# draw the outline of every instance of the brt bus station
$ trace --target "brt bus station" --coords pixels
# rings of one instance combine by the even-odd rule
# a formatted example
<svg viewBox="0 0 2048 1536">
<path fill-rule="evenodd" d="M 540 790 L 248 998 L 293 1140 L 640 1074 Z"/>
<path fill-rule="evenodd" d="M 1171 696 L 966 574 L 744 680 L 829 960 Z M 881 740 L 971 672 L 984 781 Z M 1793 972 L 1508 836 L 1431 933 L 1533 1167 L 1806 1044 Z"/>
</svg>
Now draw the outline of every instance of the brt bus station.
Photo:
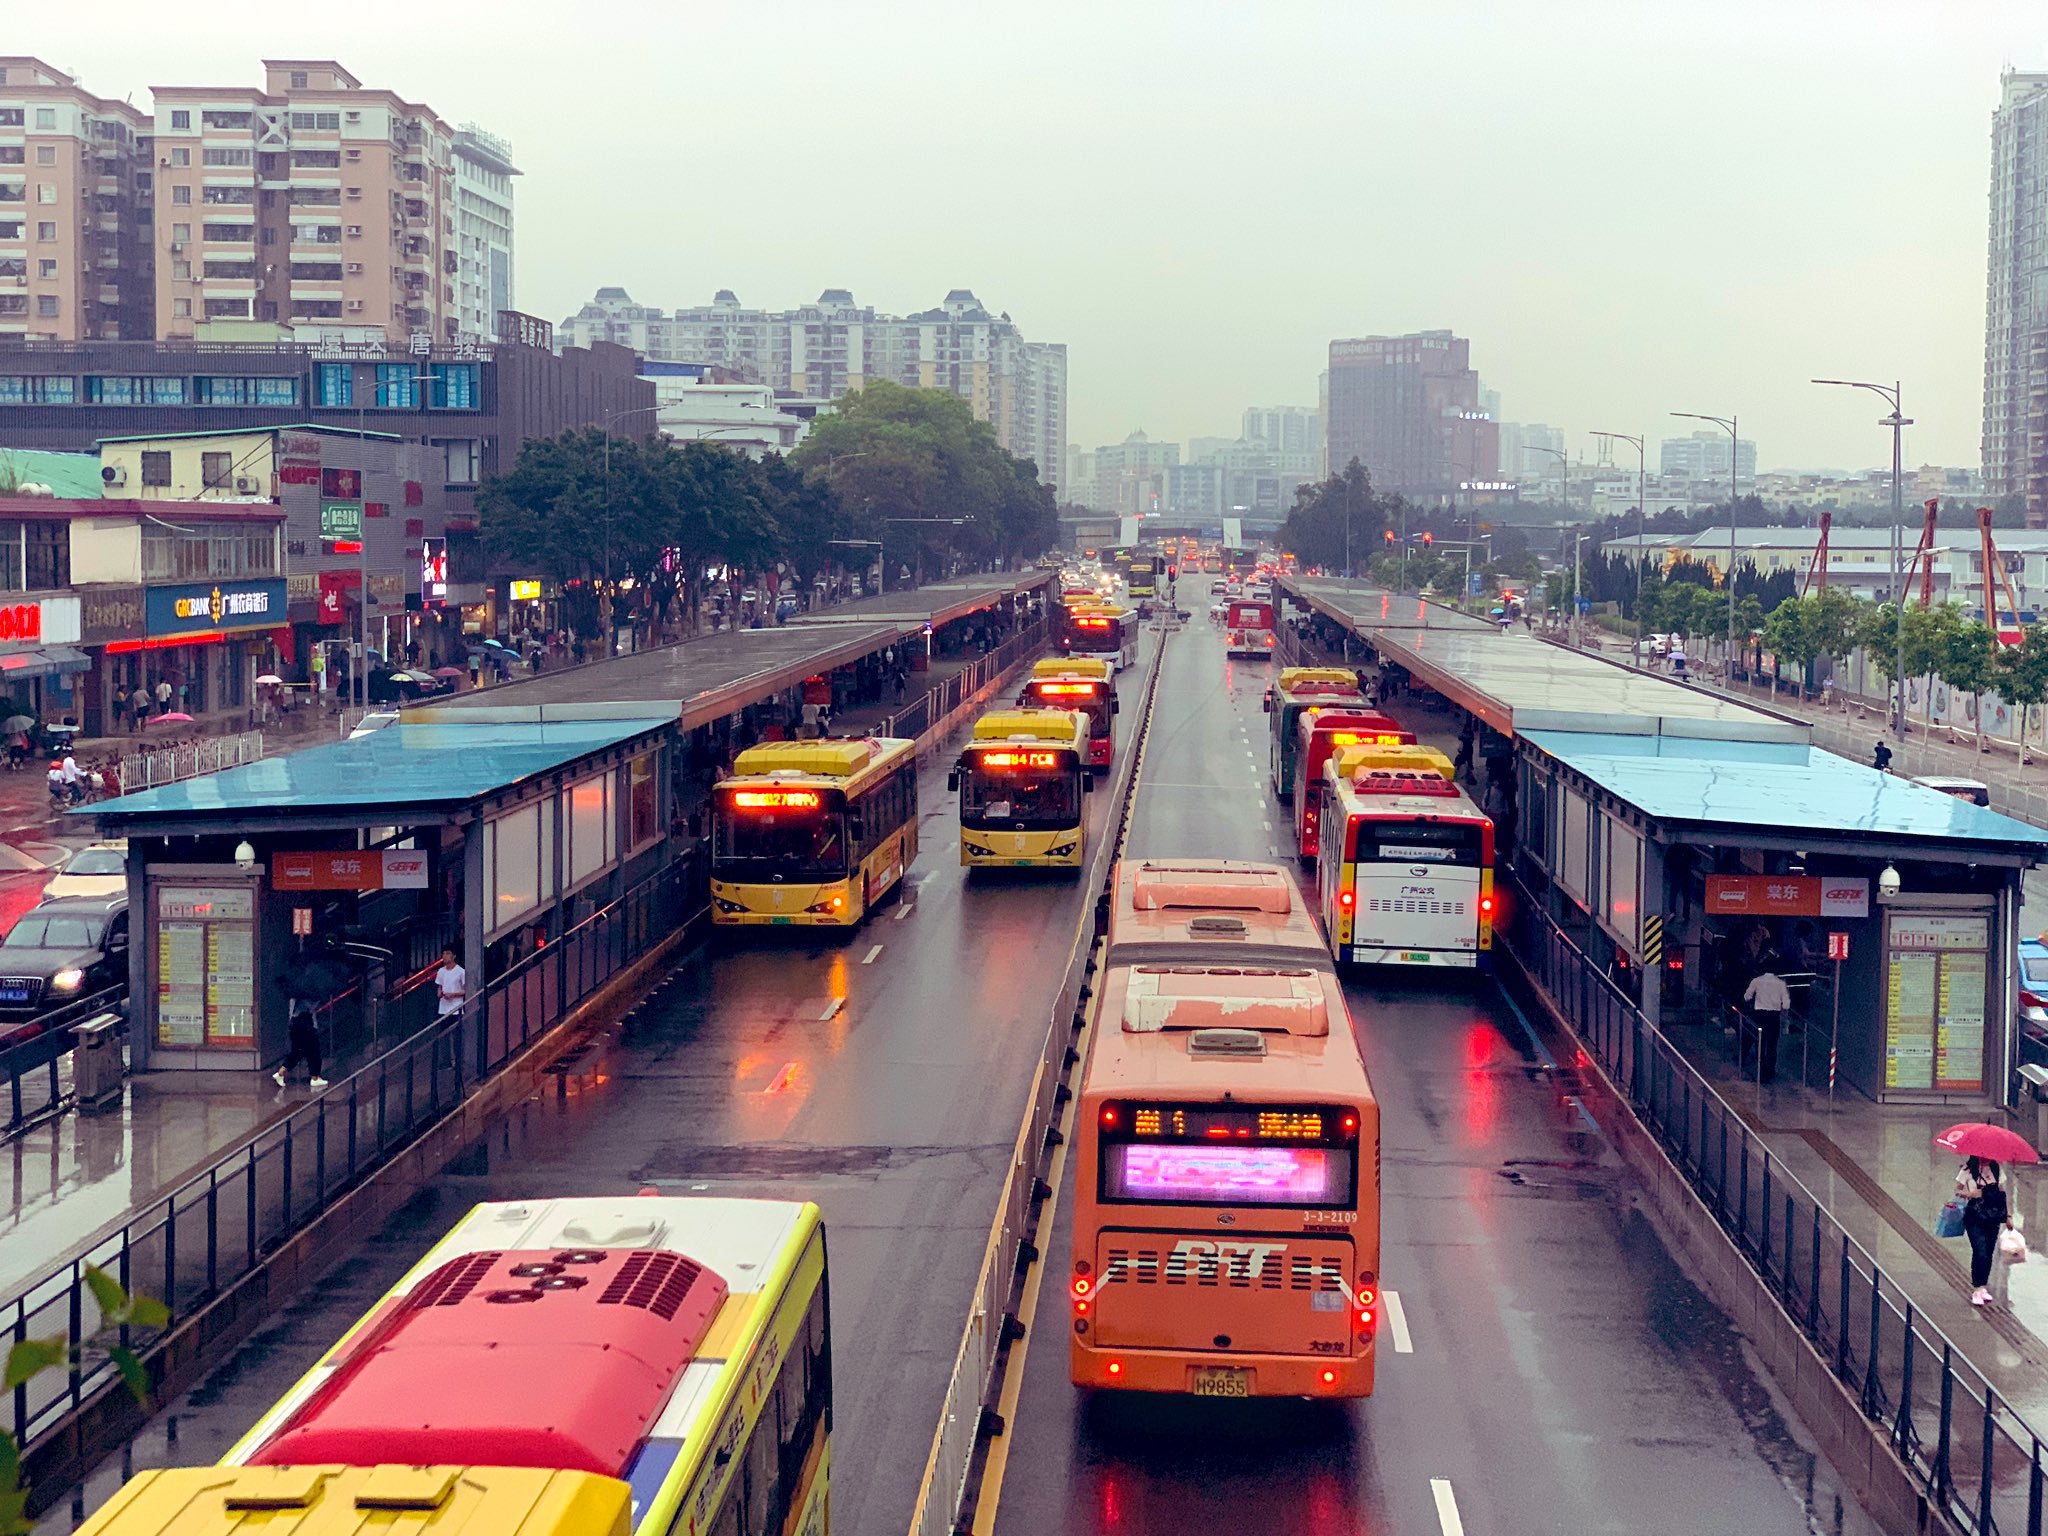
<svg viewBox="0 0 2048 1536">
<path fill-rule="evenodd" d="M 1734 1049 L 1745 987 L 1772 953 L 1812 1039 L 1778 1047 L 1778 1076 L 1827 1089 L 1852 1090 L 1884 1103 L 1978 1105 L 2018 1103 L 2017 966 L 2022 872 L 2048 857 L 2048 832 L 1813 746 L 1805 723 L 1359 582 L 1284 576 L 1284 601 L 1341 629 L 1348 658 L 1373 662 L 1414 707 L 1445 712 L 1444 735 L 1457 736 L 1459 715 L 1476 723 L 1476 766 L 1501 842 L 1504 922 L 1522 951 L 1563 939 L 1655 1029 L 1707 1051 Z"/>
</svg>

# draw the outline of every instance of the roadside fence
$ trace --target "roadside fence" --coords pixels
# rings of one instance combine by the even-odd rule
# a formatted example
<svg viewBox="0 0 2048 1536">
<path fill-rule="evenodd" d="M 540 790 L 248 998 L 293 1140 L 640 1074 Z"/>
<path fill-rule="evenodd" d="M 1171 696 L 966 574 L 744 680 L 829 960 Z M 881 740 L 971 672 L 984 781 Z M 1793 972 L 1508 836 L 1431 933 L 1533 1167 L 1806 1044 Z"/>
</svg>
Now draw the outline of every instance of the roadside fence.
<svg viewBox="0 0 2048 1536">
<path fill-rule="evenodd" d="M 118 759 L 118 772 L 121 791 L 129 793 L 184 780 L 257 760 L 264 756 L 264 737 L 262 731 L 249 731 L 236 734 L 168 744 L 127 754 Z"/>
</svg>

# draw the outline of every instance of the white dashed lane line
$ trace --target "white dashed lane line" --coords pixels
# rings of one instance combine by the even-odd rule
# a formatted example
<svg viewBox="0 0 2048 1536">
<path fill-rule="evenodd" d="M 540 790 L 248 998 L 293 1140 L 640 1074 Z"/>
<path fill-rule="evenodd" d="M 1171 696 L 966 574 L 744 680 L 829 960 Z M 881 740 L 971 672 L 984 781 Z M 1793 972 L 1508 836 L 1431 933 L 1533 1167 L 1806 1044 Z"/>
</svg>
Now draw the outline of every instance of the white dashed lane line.
<svg viewBox="0 0 2048 1536">
<path fill-rule="evenodd" d="M 1383 1305 L 1395 1351 L 1402 1354 L 1413 1353 L 1413 1347 L 1403 1305 L 1398 1294 L 1390 1289 L 1383 1293 Z"/>
<path fill-rule="evenodd" d="M 1431 1487 L 1442 1536 L 1464 1536 L 1464 1529 L 1450 1480 L 1441 1478 L 1432 1478 Z"/>
<path fill-rule="evenodd" d="M 862 965 L 871 965 L 882 954 L 884 946 L 878 943 L 874 945 L 861 961 Z"/>
</svg>

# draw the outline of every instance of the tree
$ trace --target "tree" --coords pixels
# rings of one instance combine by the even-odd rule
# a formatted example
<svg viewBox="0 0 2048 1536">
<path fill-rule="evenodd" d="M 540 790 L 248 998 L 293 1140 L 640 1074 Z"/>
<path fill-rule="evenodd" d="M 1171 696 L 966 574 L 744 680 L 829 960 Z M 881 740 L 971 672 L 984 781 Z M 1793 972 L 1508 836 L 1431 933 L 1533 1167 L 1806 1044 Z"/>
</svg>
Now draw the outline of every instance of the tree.
<svg viewBox="0 0 2048 1536">
<path fill-rule="evenodd" d="M 1762 630 L 1762 642 L 1782 662 L 1789 661 L 1798 666 L 1804 680 L 1819 652 L 1815 631 L 1814 599 L 1810 598 L 1787 598 L 1775 607 L 1765 620 Z M 1773 673 L 1772 690 L 1775 695 L 1778 676 Z"/>
<path fill-rule="evenodd" d="M 1995 636 L 1987 623 L 1957 617 L 1943 635 L 1944 644 L 1937 668 L 1952 690 L 1961 690 L 1973 697 L 1972 715 L 1977 750 L 1983 751 L 1982 695 L 1993 686 L 1997 675 L 1996 660 L 1999 648 Z M 1955 610 L 1945 607 L 1939 611 L 1952 614 Z"/>
<path fill-rule="evenodd" d="M 1959 610 L 1947 605 L 1928 608 L 1907 608 L 1903 628 L 1904 655 L 1907 678 L 1933 678 L 1941 674 L 1955 634 L 1963 621 Z M 1933 691 L 1930 685 L 1923 702 L 1923 716 L 1931 723 L 1933 708 Z"/>
<path fill-rule="evenodd" d="M 2001 698 L 2021 711 L 2018 734 L 2021 765 L 2026 763 L 2026 745 L 2033 712 L 2048 700 L 2048 627 L 2038 623 L 2024 629 L 2018 644 L 2000 649 L 1993 660 L 1996 684 Z"/>
<path fill-rule="evenodd" d="M 1377 495 L 1365 466 L 1355 456 L 1341 471 L 1320 482 L 1296 487 L 1295 501 L 1280 532 L 1279 543 L 1305 565 L 1351 573 L 1384 552 L 1385 535 L 1394 526 L 1390 512 L 1398 507 L 1398 501 Z M 1424 525 L 1417 519 L 1417 532 Z"/>
</svg>

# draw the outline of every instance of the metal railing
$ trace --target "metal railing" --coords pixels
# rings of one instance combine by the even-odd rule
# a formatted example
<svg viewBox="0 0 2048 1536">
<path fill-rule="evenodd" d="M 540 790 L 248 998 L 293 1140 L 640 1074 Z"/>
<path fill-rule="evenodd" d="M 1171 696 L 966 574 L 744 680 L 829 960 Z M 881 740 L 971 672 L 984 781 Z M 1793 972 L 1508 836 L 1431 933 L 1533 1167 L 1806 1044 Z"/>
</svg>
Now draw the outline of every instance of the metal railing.
<svg viewBox="0 0 2048 1536">
<path fill-rule="evenodd" d="M 128 793 L 191 778 L 258 760 L 264 755 L 264 739 L 262 731 L 247 731 L 235 735 L 169 744 L 123 755 L 117 766 L 121 792 Z"/>
<path fill-rule="evenodd" d="M 36 1021 L 41 1033 L 0 1051 L 0 1080 L 4 1080 L 7 1095 L 4 1121 L 0 1121 L 0 1141 L 4 1141 L 68 1106 L 71 1098 L 66 1062 L 76 1042 L 71 1027 L 101 1012 L 118 1008 L 125 999 L 126 986 L 115 986 L 75 1000 Z"/>
<path fill-rule="evenodd" d="M 962 1508 L 986 1435 L 992 1430 L 1003 1349 L 1022 1332 L 1017 1315 L 1028 1266 L 1039 1256 L 1032 1240 L 1038 1209 L 1051 1192 L 1045 1180 L 1057 1118 L 1071 1094 L 1064 1081 L 1076 1061 L 1073 1048 L 1095 967 L 1095 948 L 1107 924 L 1106 889 L 1128 825 L 1130 798 L 1161 665 L 1156 652 L 1137 708 L 1139 722 L 1112 778 L 1112 819 L 1089 859 L 1081 887 L 1088 900 L 1051 1015 L 989 1241 L 976 1277 L 966 1328 L 953 1366 L 911 1528 L 911 1536 L 950 1536 L 964 1528 L 971 1512 Z"/>
<path fill-rule="evenodd" d="M 493 980 L 455 1023 L 434 1023 L 425 1013 L 432 991 L 415 988 L 423 1028 L 219 1158 L 210 1167 L 131 1215 L 127 1221 L 0 1301 L 0 1319 L 11 1342 L 53 1335 L 88 1338 L 101 1323 L 84 1271 L 91 1265 L 160 1300 L 182 1319 L 250 1275 L 348 1190 L 456 1108 L 485 1081 L 596 991 L 706 909 L 708 886 L 700 858 L 669 865 Z M 68 1374 L 48 1373 L 13 1389 L 6 1421 L 27 1451 L 117 1376 L 108 1361 L 75 1363 Z M 147 1356 L 163 1336 L 135 1329 L 124 1341 Z"/>
<path fill-rule="evenodd" d="M 1022 661 L 1030 659 L 1045 648 L 1048 626 L 1044 620 L 1024 626 L 1018 633 L 961 670 L 928 689 L 924 695 L 884 720 L 877 734 L 892 737 L 917 737 L 991 682 Z"/>
<path fill-rule="evenodd" d="M 1965 1532 L 2042 1534 L 2048 1494 L 2048 1444 L 1880 1266 L 1802 1181 L 1783 1166 L 1731 1105 L 1517 881 L 1510 949 L 1531 981 L 1542 989 L 1775 1297 L 1891 1445 L 1930 1500 Z"/>
</svg>

